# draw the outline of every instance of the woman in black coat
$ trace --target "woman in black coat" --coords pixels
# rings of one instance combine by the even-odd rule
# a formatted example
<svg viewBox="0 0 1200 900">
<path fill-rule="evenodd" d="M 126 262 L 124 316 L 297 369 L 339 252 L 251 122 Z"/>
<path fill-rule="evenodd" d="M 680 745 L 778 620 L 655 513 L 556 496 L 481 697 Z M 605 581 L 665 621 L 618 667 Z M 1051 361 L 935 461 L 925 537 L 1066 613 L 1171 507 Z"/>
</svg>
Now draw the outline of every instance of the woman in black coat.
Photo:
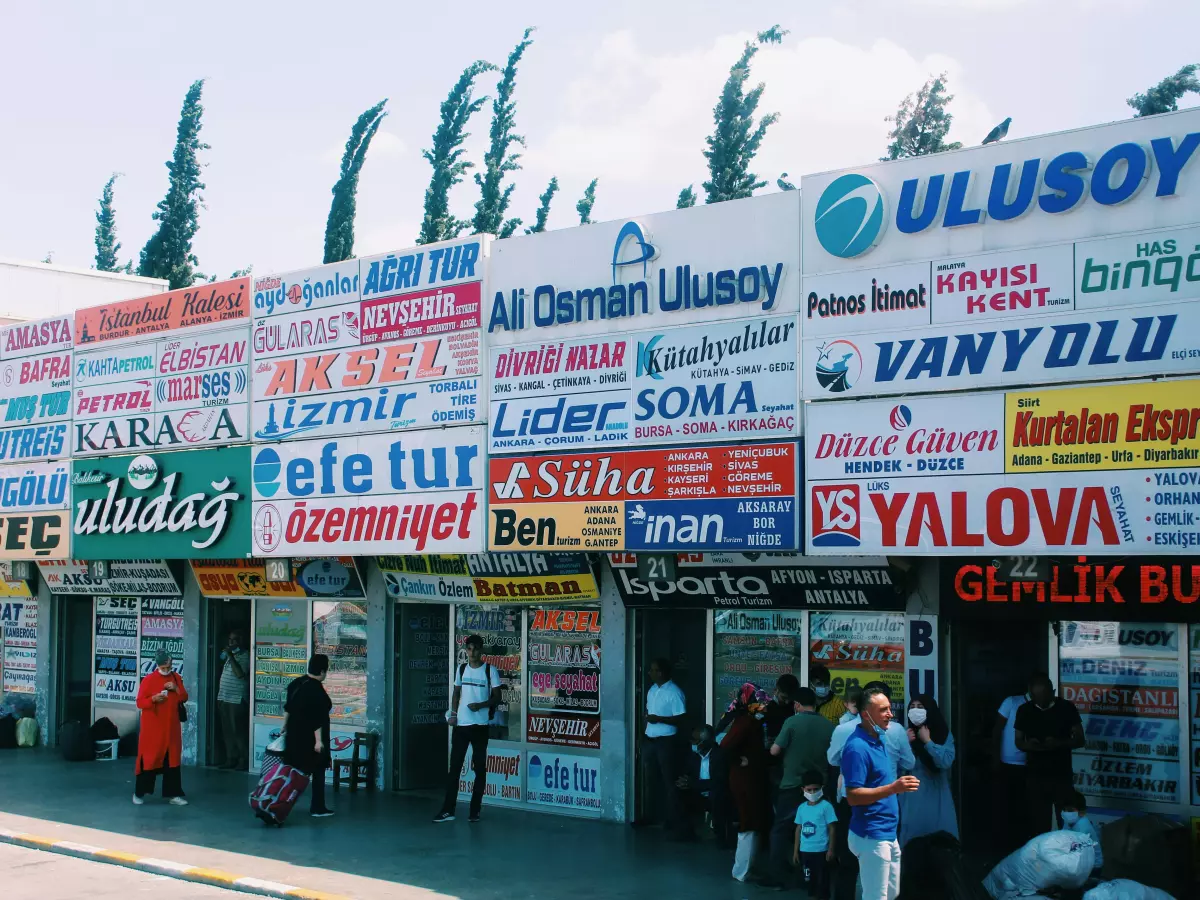
<svg viewBox="0 0 1200 900">
<path fill-rule="evenodd" d="M 311 815 L 315 817 L 329 817 L 334 813 L 325 806 L 325 770 L 331 766 L 330 742 L 330 714 L 332 703 L 322 684 L 329 671 L 329 658 L 323 654 L 315 654 L 308 663 L 308 674 L 295 679 L 288 685 L 285 705 L 284 744 L 283 760 L 288 765 L 310 775 L 312 780 Z"/>
</svg>

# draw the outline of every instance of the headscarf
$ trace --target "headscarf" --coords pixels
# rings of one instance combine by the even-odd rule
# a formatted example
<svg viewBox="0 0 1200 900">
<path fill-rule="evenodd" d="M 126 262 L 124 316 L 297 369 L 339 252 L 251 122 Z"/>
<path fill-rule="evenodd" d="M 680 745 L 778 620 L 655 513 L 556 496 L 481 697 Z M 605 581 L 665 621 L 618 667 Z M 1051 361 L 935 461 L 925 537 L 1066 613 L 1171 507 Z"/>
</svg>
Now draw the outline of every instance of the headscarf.
<svg viewBox="0 0 1200 900">
<path fill-rule="evenodd" d="M 929 728 L 931 742 L 942 746 L 946 741 L 949 733 L 948 727 L 937 703 L 932 696 L 925 694 L 915 694 L 909 702 L 920 701 L 926 712 L 926 720 L 923 726 Z M 931 769 L 937 768 L 925 745 L 918 737 L 912 744 L 914 755 L 919 758 Z"/>
<path fill-rule="evenodd" d="M 764 690 L 751 683 L 747 682 L 742 685 L 737 696 L 727 707 L 727 712 L 732 712 L 744 710 L 756 715 L 762 714 L 765 710 L 766 705 L 769 701 L 769 697 Z"/>
</svg>

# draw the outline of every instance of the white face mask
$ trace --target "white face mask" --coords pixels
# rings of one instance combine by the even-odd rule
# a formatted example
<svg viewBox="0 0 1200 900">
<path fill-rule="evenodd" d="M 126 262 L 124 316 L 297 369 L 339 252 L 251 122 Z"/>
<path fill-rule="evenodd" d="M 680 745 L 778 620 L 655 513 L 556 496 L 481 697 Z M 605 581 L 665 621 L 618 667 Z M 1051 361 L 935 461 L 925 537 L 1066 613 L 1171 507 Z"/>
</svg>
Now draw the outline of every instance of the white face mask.
<svg viewBox="0 0 1200 900">
<path fill-rule="evenodd" d="M 823 791 L 817 791 L 813 792 L 805 791 L 804 795 L 809 802 L 817 802 L 823 797 Z"/>
<path fill-rule="evenodd" d="M 1080 817 L 1079 811 L 1066 811 L 1062 812 L 1063 825 L 1071 826 L 1077 823 Z"/>
<path fill-rule="evenodd" d="M 927 711 L 922 708 L 915 708 L 910 710 L 908 715 L 909 723 L 916 727 L 920 727 L 926 722 L 927 716 Z"/>
</svg>

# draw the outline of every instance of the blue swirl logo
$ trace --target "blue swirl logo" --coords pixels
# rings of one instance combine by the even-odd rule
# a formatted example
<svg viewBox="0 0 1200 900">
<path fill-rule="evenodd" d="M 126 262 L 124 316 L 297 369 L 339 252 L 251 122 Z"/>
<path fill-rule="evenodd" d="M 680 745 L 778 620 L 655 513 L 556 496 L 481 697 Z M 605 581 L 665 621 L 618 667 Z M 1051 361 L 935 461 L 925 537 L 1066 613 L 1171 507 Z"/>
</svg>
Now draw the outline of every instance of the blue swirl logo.
<svg viewBox="0 0 1200 900">
<path fill-rule="evenodd" d="M 886 222 L 884 194 L 872 179 L 860 174 L 846 174 L 835 179 L 821 194 L 815 209 L 814 226 L 819 243 L 831 255 L 841 258 L 857 258 L 875 246 L 884 232 Z"/>
</svg>

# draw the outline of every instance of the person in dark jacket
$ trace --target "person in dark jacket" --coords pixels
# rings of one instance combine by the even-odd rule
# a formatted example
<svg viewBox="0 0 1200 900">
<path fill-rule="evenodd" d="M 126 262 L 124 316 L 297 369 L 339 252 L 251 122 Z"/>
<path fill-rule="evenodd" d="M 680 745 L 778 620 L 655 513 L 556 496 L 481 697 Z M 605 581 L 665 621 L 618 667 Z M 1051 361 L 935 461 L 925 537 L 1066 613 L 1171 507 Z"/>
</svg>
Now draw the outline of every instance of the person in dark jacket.
<svg viewBox="0 0 1200 900">
<path fill-rule="evenodd" d="M 329 670 L 329 657 L 323 654 L 314 654 L 308 664 L 308 674 L 295 679 L 286 688 L 283 761 L 287 764 L 310 775 L 312 792 L 310 810 L 312 817 L 328 817 L 334 814 L 325 804 L 325 770 L 331 766 L 330 742 L 330 714 L 332 703 L 323 686 Z"/>
</svg>

